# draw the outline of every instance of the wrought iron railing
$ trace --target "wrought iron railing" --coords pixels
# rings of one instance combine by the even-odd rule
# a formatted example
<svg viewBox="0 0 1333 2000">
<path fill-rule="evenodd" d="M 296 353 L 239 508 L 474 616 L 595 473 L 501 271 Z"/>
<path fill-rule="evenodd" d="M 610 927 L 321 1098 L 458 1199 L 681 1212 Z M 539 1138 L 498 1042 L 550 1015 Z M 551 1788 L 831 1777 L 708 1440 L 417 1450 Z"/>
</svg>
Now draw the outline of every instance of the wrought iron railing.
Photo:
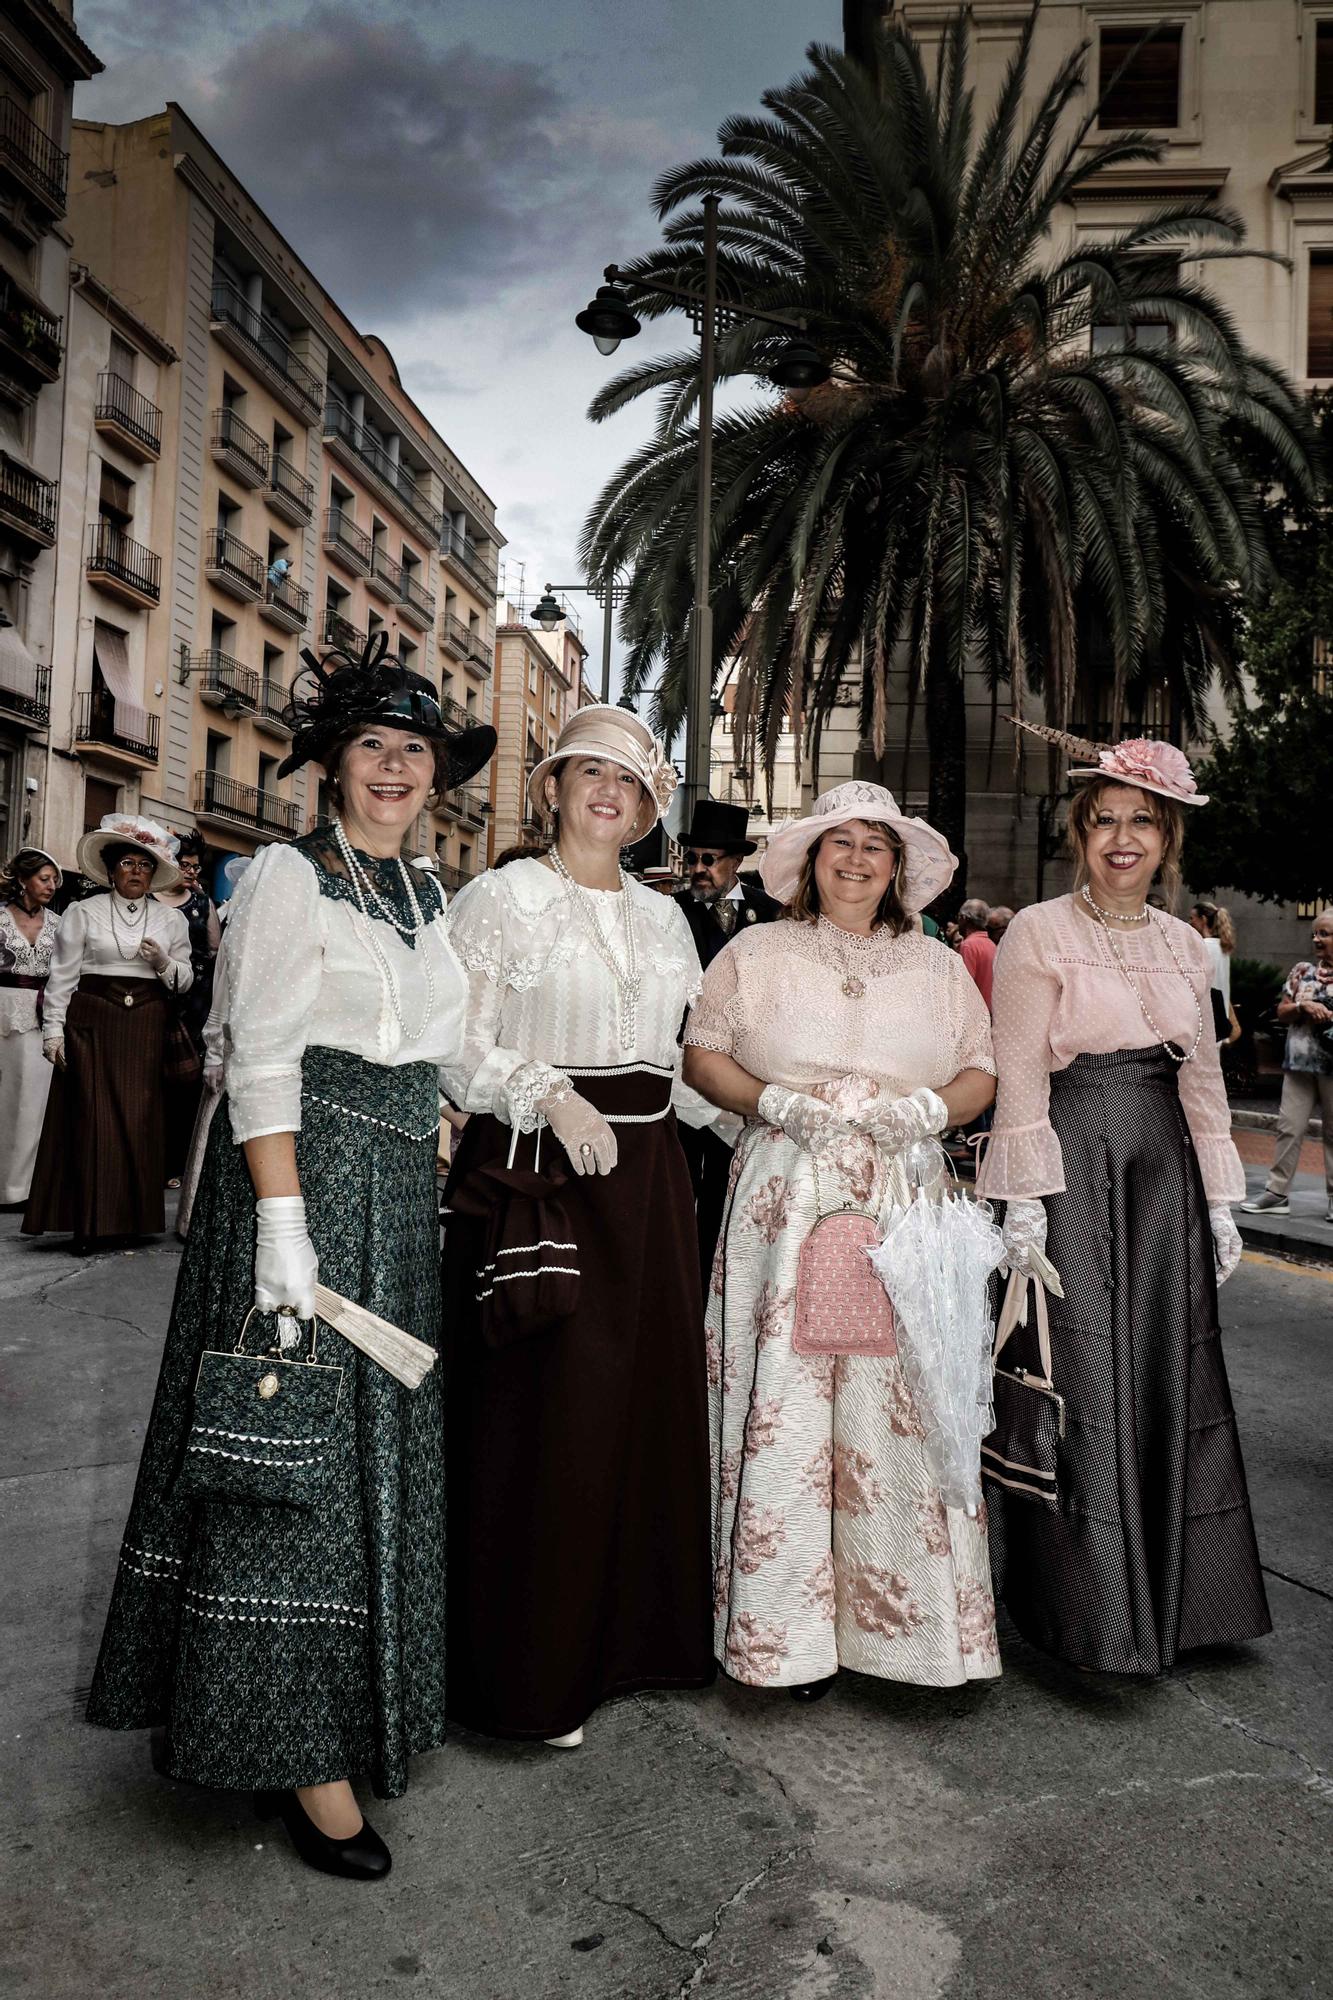
<svg viewBox="0 0 1333 2000">
<path fill-rule="evenodd" d="M 107 370 L 99 374 L 95 422 L 114 422 L 140 442 L 148 450 L 158 453 L 161 445 L 162 411 L 115 371 Z"/>
<path fill-rule="evenodd" d="M 367 642 L 367 636 L 365 632 L 357 628 L 331 606 L 326 606 L 321 618 L 319 630 L 319 644 L 329 647 L 337 647 L 354 654 L 361 653 Z"/>
<path fill-rule="evenodd" d="M 315 374 L 293 353 L 285 333 L 264 314 L 251 306 L 236 286 L 223 279 L 213 284 L 211 313 L 213 322 L 231 328 L 261 360 L 280 373 L 299 394 L 313 416 L 318 414 L 323 394 L 323 385 Z"/>
<path fill-rule="evenodd" d="M 441 618 L 439 635 L 442 642 L 460 657 L 466 657 L 469 652 L 470 633 L 468 625 L 453 613 L 445 612 Z"/>
<path fill-rule="evenodd" d="M 224 407 L 213 412 L 209 447 L 215 451 L 228 451 L 243 459 L 260 481 L 268 481 L 270 466 L 269 448 L 264 438 L 241 419 L 234 409 Z"/>
<path fill-rule="evenodd" d="M 256 715 L 268 721 L 279 723 L 290 730 L 291 726 L 288 714 L 289 691 L 280 684 L 264 679 L 260 684 L 256 704 Z"/>
<path fill-rule="evenodd" d="M 331 506 L 325 510 L 323 536 L 324 545 L 342 549 L 364 568 L 370 567 L 374 551 L 371 537 L 354 522 L 342 506 Z"/>
<path fill-rule="evenodd" d="M 11 98 L 0 99 L 0 155 L 7 159 L 50 198 L 58 212 L 64 213 L 66 203 L 69 157 Z"/>
<path fill-rule="evenodd" d="M 30 667 L 0 666 L 0 712 L 40 726 L 50 723 L 50 701 L 51 667 L 35 664 Z"/>
<path fill-rule="evenodd" d="M 41 535 L 53 537 L 55 532 L 58 492 L 58 482 L 48 480 L 0 452 L 0 510 L 19 519 Z"/>
<path fill-rule="evenodd" d="M 300 831 L 300 809 L 295 801 L 251 785 L 243 784 L 222 773 L 212 770 L 202 770 L 195 773 L 194 811 L 234 821 L 285 837 L 295 836 Z"/>
<path fill-rule="evenodd" d="M 434 621 L 436 603 L 435 596 L 427 591 L 415 578 L 411 568 L 402 566 L 399 592 L 400 601 L 414 608 L 420 617 L 429 623 Z"/>
<path fill-rule="evenodd" d="M 337 437 L 401 500 L 434 540 L 438 541 L 444 530 L 444 516 L 432 507 L 407 468 L 393 460 L 386 448 L 369 432 L 356 422 L 343 404 L 330 399 L 325 405 L 323 427 L 325 437 Z"/>
<path fill-rule="evenodd" d="M 0 273 L 0 332 L 45 375 L 53 379 L 59 374 L 62 358 L 62 318 L 48 311 L 10 280 L 6 274 Z"/>
<path fill-rule="evenodd" d="M 459 564 L 467 573 L 481 584 L 486 593 L 494 595 L 497 579 L 496 571 L 481 555 L 474 544 L 456 531 L 452 530 L 442 538 L 441 552 Z"/>
<path fill-rule="evenodd" d="M 266 567 L 261 555 L 225 529 L 208 530 L 206 545 L 206 567 L 220 571 L 237 579 L 257 594 L 262 594 L 265 585 Z"/>
<path fill-rule="evenodd" d="M 288 496 L 309 516 L 314 507 L 315 491 L 313 483 L 303 475 L 285 458 L 275 451 L 270 454 L 270 488 Z"/>
<path fill-rule="evenodd" d="M 105 690 L 100 688 L 88 693 L 79 694 L 77 704 L 76 741 L 119 748 L 153 763 L 158 760 L 159 722 L 158 716 L 137 710 L 131 711 L 132 721 L 127 718 L 124 704 L 119 703 Z"/>
<path fill-rule="evenodd" d="M 477 871 L 466 871 L 450 864 L 438 863 L 438 875 L 442 884 L 448 891 L 456 893 L 474 879 Z"/>
<path fill-rule="evenodd" d="M 259 688 L 259 674 L 220 649 L 209 649 L 187 657 L 185 664 L 190 674 L 197 674 L 199 691 L 203 694 L 213 694 L 253 710 L 258 706 Z"/>
<path fill-rule="evenodd" d="M 103 517 L 91 529 L 87 570 L 90 575 L 102 575 L 116 580 L 155 602 L 160 600 L 161 558 L 154 552 L 130 538 L 117 523 Z"/>
<path fill-rule="evenodd" d="M 294 582 L 290 577 L 276 578 L 270 574 L 266 577 L 265 592 L 265 603 L 289 614 L 303 626 L 309 622 L 310 596 L 308 591 Z"/>
<path fill-rule="evenodd" d="M 402 593 L 404 571 L 402 566 L 392 560 L 384 549 L 376 545 L 373 550 L 372 573 L 384 581 L 397 597 Z"/>
</svg>

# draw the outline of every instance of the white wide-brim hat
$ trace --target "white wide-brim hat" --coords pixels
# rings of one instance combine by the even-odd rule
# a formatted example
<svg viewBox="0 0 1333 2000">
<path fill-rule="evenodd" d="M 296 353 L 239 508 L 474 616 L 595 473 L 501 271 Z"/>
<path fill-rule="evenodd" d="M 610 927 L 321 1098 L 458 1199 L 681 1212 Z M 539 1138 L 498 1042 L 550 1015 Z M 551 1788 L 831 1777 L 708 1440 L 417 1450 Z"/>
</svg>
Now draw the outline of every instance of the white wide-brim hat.
<svg viewBox="0 0 1333 2000">
<path fill-rule="evenodd" d="M 43 865 L 49 865 L 55 870 L 58 889 L 63 883 L 64 877 L 62 868 L 53 855 L 37 846 L 28 845 L 17 852 L 26 855 L 34 855 L 40 857 L 38 868 Z M 37 868 L 28 872 L 35 873 Z"/>
<path fill-rule="evenodd" d="M 816 842 L 831 829 L 857 820 L 890 826 L 903 844 L 903 862 L 897 891 L 906 910 L 917 913 L 936 898 L 952 879 L 959 863 L 943 837 L 925 821 L 902 814 L 890 790 L 866 780 L 850 780 L 820 795 L 808 817 L 785 824 L 771 837 L 758 869 L 765 890 L 783 905 L 791 901 L 797 889 L 807 854 Z"/>
<path fill-rule="evenodd" d="M 545 796 L 544 781 L 558 763 L 573 757 L 601 756 L 631 771 L 643 787 L 643 801 L 625 845 L 630 845 L 648 833 L 664 812 L 680 782 L 677 773 L 666 757 L 661 743 L 635 713 L 618 706 L 594 704 L 578 709 L 565 724 L 552 752 L 534 767 L 527 784 L 528 799 L 536 816 L 549 818 L 552 813 Z"/>
<path fill-rule="evenodd" d="M 109 873 L 102 859 L 105 849 L 112 845 L 128 845 L 140 850 L 154 862 L 151 887 L 154 891 L 176 887 L 182 877 L 175 857 L 180 843 L 168 830 L 150 819 L 137 815 L 113 814 L 103 818 L 99 827 L 83 835 L 77 850 L 77 869 L 86 877 L 107 887 L 111 886 Z"/>
</svg>

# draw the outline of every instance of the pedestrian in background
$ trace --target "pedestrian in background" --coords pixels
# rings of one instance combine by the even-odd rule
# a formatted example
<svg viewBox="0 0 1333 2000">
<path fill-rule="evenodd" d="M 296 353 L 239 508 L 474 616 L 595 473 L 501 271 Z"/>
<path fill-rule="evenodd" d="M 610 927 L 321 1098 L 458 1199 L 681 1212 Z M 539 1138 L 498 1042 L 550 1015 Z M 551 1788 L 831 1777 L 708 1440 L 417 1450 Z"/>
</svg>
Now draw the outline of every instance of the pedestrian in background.
<svg viewBox="0 0 1333 2000">
<path fill-rule="evenodd" d="M 987 934 L 994 945 L 998 946 L 1014 916 L 1014 911 L 1006 906 L 994 906 L 990 910 L 987 922 Z"/>
<path fill-rule="evenodd" d="M 188 927 L 180 913 L 152 900 L 153 884 L 171 888 L 179 879 L 173 836 L 151 819 L 113 813 L 82 838 L 76 855 L 79 872 L 108 891 L 71 905 L 61 921 L 44 998 L 42 1049 L 55 1068 L 22 1233 L 71 1230 L 77 1255 L 103 1241 L 157 1234 L 165 1228 L 163 1067 L 172 998 L 187 991 L 192 981 Z"/>
<path fill-rule="evenodd" d="M 166 1121 L 165 1160 L 168 1187 L 179 1187 L 203 1090 L 204 1031 L 212 1002 L 214 966 L 221 938 L 218 913 L 202 885 L 202 872 L 207 851 L 201 836 L 192 829 L 179 839 L 176 858 L 181 878 L 173 889 L 153 889 L 154 900 L 179 911 L 188 925 L 192 976 L 190 987 L 174 1003 L 176 1021 L 186 1034 L 199 1062 L 192 1074 L 168 1077 L 165 1087 Z"/>
<path fill-rule="evenodd" d="M 993 973 L 996 947 L 988 934 L 989 907 L 981 898 L 965 900 L 958 911 L 959 954 L 980 992 L 989 1012 L 992 1004 Z"/>
<path fill-rule="evenodd" d="M 1333 1222 L 1333 909 L 1331 905 L 1314 918 L 1311 959 L 1298 962 L 1288 974 L 1276 1012 L 1286 1031 L 1276 1156 L 1263 1194 L 1241 1205 L 1247 1213 L 1289 1214 L 1289 1187 L 1298 1167 L 1306 1131 L 1317 1103 L 1321 1113 L 1328 1221 Z"/>
<path fill-rule="evenodd" d="M 23 1204 L 28 1199 L 52 1074 L 42 1050 L 42 1003 L 61 920 L 49 906 L 64 877 L 57 863 L 43 849 L 23 848 L 0 871 L 0 1206 Z"/>
<path fill-rule="evenodd" d="M 1229 911 L 1224 907 L 1201 900 L 1192 906 L 1189 922 L 1204 940 L 1211 973 L 1211 985 L 1218 990 L 1228 1014 L 1231 1008 L 1231 959 L 1236 943 L 1235 927 Z"/>
<path fill-rule="evenodd" d="M 1271 1628 L 1218 1328 L 1217 1286 L 1235 1270 L 1242 1248 L 1229 1208 L 1245 1191 L 1208 1010 L 1209 969 L 1201 941 L 1183 921 L 1149 909 L 1146 896 L 1159 870 L 1168 901 L 1177 890 L 1184 807 L 1202 803 L 1186 758 L 1169 744 L 1135 740 L 1101 751 L 1099 767 L 1079 770 L 1068 822 L 1078 884 L 1074 892 L 1019 912 L 996 963 L 994 1032 L 999 1082 L 994 1131 L 978 1177 L 978 1194 L 1006 1204 L 1003 1228 L 1010 1269 L 1039 1275 L 1048 1255 L 1064 1285 L 1050 1305 L 1054 1385 L 1064 1400 L 1053 1498 L 991 1483 L 992 1545 L 1002 1600 L 1024 1637 L 1054 1656 L 1097 1671 L 1155 1676 L 1187 1650 L 1255 1638 Z M 1034 1324 L 1017 1330 L 1007 1364 L 1044 1376 Z"/>
</svg>

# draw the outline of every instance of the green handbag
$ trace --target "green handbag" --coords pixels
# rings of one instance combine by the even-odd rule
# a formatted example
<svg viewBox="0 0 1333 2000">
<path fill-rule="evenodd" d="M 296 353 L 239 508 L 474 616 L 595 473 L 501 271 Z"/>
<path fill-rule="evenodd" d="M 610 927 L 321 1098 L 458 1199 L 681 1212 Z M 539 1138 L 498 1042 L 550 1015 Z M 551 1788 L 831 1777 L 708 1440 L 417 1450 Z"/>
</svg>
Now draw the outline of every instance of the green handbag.
<svg viewBox="0 0 1333 2000">
<path fill-rule="evenodd" d="M 259 1309 L 250 1308 L 233 1351 L 204 1351 L 196 1378 L 191 1426 L 175 1491 L 190 1500 L 229 1501 L 313 1508 L 320 1503 L 336 1457 L 336 1426 L 343 1384 L 344 1369 L 317 1359 L 318 1320 L 311 1319 L 309 1354 L 305 1359 L 286 1359 L 275 1342 L 266 1352 L 251 1355 L 244 1350 L 248 1330 Z"/>
</svg>

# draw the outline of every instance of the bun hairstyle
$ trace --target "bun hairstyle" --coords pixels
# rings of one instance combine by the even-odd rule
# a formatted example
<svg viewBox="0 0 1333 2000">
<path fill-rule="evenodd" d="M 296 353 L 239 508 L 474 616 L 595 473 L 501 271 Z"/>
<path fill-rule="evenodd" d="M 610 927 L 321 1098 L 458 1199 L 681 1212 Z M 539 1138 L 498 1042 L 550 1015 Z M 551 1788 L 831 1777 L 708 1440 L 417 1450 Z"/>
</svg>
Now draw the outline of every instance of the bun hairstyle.
<svg viewBox="0 0 1333 2000">
<path fill-rule="evenodd" d="M 1075 866 L 1075 889 L 1081 888 L 1088 880 L 1087 844 L 1099 810 L 1108 790 L 1132 788 L 1132 782 L 1109 777 L 1095 777 L 1082 785 L 1071 801 L 1067 823 L 1067 835 Z M 1163 850 L 1159 871 L 1163 903 L 1168 911 L 1173 909 L 1180 885 L 1180 864 L 1183 835 L 1183 811 L 1175 801 L 1153 791 L 1142 791 L 1145 806 L 1162 834 Z"/>
</svg>

